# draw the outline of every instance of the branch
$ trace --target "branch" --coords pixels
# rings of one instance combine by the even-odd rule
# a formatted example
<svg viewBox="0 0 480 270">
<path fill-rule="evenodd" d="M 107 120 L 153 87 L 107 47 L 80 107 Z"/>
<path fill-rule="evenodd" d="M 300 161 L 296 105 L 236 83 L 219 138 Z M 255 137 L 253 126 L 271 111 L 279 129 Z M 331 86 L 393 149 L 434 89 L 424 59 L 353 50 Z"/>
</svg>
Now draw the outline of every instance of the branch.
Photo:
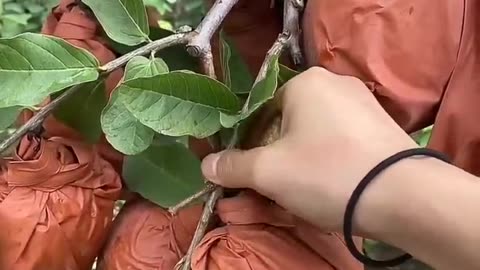
<svg viewBox="0 0 480 270">
<path fill-rule="evenodd" d="M 109 73 L 126 64 L 128 61 L 137 56 L 145 55 L 151 52 L 161 50 L 173 46 L 182 44 L 186 44 L 189 40 L 192 34 L 189 33 L 177 33 L 172 35 L 149 43 L 144 46 L 139 48 L 120 57 L 100 67 L 100 70 Z"/>
<path fill-rule="evenodd" d="M 216 79 L 216 77 L 213 60 L 213 56 L 210 45 L 209 43 L 208 46 L 207 50 L 204 54 L 200 56 L 200 62 L 202 70 L 202 72 L 212 78 Z"/>
<path fill-rule="evenodd" d="M 56 99 L 51 102 L 45 106 L 36 114 L 23 125 L 19 128 L 10 136 L 0 143 L 0 153 L 2 153 L 11 147 L 15 143 L 28 133 L 37 129 L 54 109 L 62 102 L 68 98 L 84 85 L 80 84 L 74 86 L 67 90 L 63 93 Z"/>
<path fill-rule="evenodd" d="M 217 0 L 212 7 L 208 12 L 202 22 L 198 26 L 194 32 L 196 34 L 190 41 L 187 45 L 187 50 L 191 55 L 196 57 L 200 57 L 207 54 L 210 50 L 210 42 L 214 34 L 220 26 L 226 16 L 238 1 L 239 0 Z"/>
<path fill-rule="evenodd" d="M 216 186 L 214 191 L 210 194 L 204 207 L 201 218 L 198 224 L 190 246 L 185 257 L 178 264 L 182 264 L 180 270 L 191 270 L 191 259 L 194 251 L 203 238 L 210 224 L 211 219 L 213 215 L 216 203 L 219 198 L 223 196 L 223 188 L 219 186 Z M 179 265 L 176 266 L 179 267 Z"/>
<path fill-rule="evenodd" d="M 288 41 L 288 45 L 293 62 L 298 67 L 304 65 L 304 60 L 300 46 L 300 13 L 304 7 L 304 0 L 284 0 L 284 6 L 283 33 L 290 35 L 290 40 Z"/>
<path fill-rule="evenodd" d="M 279 56 L 282 52 L 285 47 L 288 46 L 290 41 L 291 41 L 291 36 L 287 33 L 286 32 L 279 34 L 279 35 L 274 43 L 268 51 L 260 69 L 257 76 L 254 84 L 258 83 L 266 77 L 268 70 L 270 67 L 271 62 L 272 58 Z"/>
<path fill-rule="evenodd" d="M 193 202 L 210 193 L 213 192 L 216 186 L 212 183 L 208 183 L 206 187 L 193 195 L 174 206 L 169 208 L 169 212 L 173 215 L 177 214 L 179 210 L 180 210 L 191 204 Z"/>
</svg>

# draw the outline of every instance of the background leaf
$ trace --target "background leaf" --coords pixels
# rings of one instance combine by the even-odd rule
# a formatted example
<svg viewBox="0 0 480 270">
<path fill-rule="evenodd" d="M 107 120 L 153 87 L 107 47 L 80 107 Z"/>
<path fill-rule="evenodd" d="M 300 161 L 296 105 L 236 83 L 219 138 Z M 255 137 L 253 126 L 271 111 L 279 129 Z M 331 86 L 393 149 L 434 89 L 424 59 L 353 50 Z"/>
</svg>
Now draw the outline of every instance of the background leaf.
<svg viewBox="0 0 480 270">
<path fill-rule="evenodd" d="M 67 87 L 78 84 L 91 81 L 96 80 L 98 76 L 98 63 L 94 56 L 82 49 L 77 48 L 58 38 L 50 37 L 38 34 L 27 33 L 8 39 L 0 39 L 0 81 L 2 84 L 2 91 L 0 91 L 0 108 L 16 106 L 34 106 L 42 102 L 49 94 L 57 92 Z"/>
<path fill-rule="evenodd" d="M 279 66 L 278 81 L 278 89 L 291 79 L 301 73 L 299 72 L 294 70 L 284 65 L 280 64 Z"/>
<path fill-rule="evenodd" d="M 136 45 L 146 41 L 148 41 L 149 29 L 147 16 L 145 7 L 142 0 L 81 0 L 88 6 L 89 6 L 102 26 L 107 35 L 115 41 L 128 45 Z"/>
<path fill-rule="evenodd" d="M 236 96 L 223 84 L 206 76 L 186 71 L 176 71 L 167 74 L 163 74 L 148 78 L 135 79 L 124 82 L 117 90 L 128 110 L 143 124 L 162 134 L 170 136 L 183 136 L 188 135 L 200 138 L 209 136 L 221 129 L 220 120 L 220 112 L 235 114 L 240 108 L 239 102 Z"/>
<path fill-rule="evenodd" d="M 125 157 L 123 176 L 129 189 L 140 194 L 145 198 L 163 207 L 168 207 L 173 206 L 184 199 L 192 195 L 203 188 L 204 183 L 200 167 L 200 161 L 183 145 L 179 143 L 172 143 L 170 144 L 153 145 L 141 154 L 133 156 L 129 156 Z"/>
<path fill-rule="evenodd" d="M 129 155 L 134 155 L 140 153 L 148 148 L 151 144 L 154 137 L 154 131 L 150 128 L 143 125 L 126 107 L 117 90 L 115 90 L 108 104 L 103 111 L 101 118 L 102 127 L 107 139 L 114 148 L 123 153 Z M 125 71 L 124 80 L 128 80 L 136 78 L 149 77 L 168 72 L 168 68 L 163 60 L 157 58 L 151 59 L 142 56 L 138 56 L 130 60 L 126 67 Z"/>
<path fill-rule="evenodd" d="M 79 90 L 77 91 L 70 97 L 60 104 L 54 112 L 55 117 L 62 122 L 78 131 L 89 143 L 96 143 L 101 138 L 102 132 L 100 121 L 101 112 L 107 103 L 107 100 L 105 92 L 105 82 L 103 79 L 83 84 Z"/>
<path fill-rule="evenodd" d="M 10 127 L 16 120 L 18 116 L 21 111 L 21 107 L 10 107 L 8 108 L 0 108 L 0 131 L 2 131 Z"/>
<path fill-rule="evenodd" d="M 221 61 L 224 83 L 235 93 L 242 94 L 249 93 L 254 81 L 253 77 L 250 72 L 246 64 L 236 49 L 233 43 L 223 33 L 220 37 L 220 41 Z"/>
</svg>

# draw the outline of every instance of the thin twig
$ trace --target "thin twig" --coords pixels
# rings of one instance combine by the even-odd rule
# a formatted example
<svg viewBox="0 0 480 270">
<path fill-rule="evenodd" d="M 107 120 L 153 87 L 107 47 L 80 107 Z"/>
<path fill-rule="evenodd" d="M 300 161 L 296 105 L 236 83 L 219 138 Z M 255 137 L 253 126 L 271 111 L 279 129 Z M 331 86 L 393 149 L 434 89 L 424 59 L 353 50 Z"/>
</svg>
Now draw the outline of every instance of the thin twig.
<svg viewBox="0 0 480 270">
<path fill-rule="evenodd" d="M 288 41 L 288 45 L 293 62 L 298 67 L 304 65 L 304 60 L 300 46 L 300 14 L 304 7 L 304 0 L 284 0 L 284 5 L 283 32 L 290 34 L 290 40 Z"/>
<path fill-rule="evenodd" d="M 190 33 L 177 33 L 167 37 L 157 40 L 151 42 L 147 44 L 116 59 L 100 67 L 100 71 L 101 70 L 108 73 L 113 71 L 118 68 L 124 65 L 130 60 L 136 56 L 145 55 L 151 52 L 161 50 L 173 46 L 182 44 L 186 44 L 190 39 L 191 35 Z"/>
<path fill-rule="evenodd" d="M 260 69 L 256 78 L 255 83 L 255 84 L 259 82 L 265 78 L 270 67 L 272 58 L 279 56 L 282 52 L 285 47 L 288 46 L 288 42 L 289 42 L 291 38 L 289 34 L 287 33 L 281 33 L 279 35 L 274 43 L 268 51 Z"/>
<path fill-rule="evenodd" d="M 207 54 L 210 49 L 210 43 L 213 35 L 217 31 L 224 19 L 233 7 L 239 0 L 217 0 L 210 9 L 203 20 L 198 26 L 193 33 L 197 34 L 191 39 L 187 45 L 187 51 L 193 56 L 200 57 Z"/>
<path fill-rule="evenodd" d="M 206 187 L 201 190 L 190 197 L 186 199 L 174 206 L 169 208 L 169 212 L 173 215 L 177 214 L 179 210 L 180 210 L 186 207 L 195 201 L 206 195 L 214 190 L 216 186 L 211 183 L 207 183 Z"/>
<path fill-rule="evenodd" d="M 57 98 L 45 106 L 36 114 L 23 125 L 19 128 L 0 144 L 0 153 L 2 153 L 8 149 L 25 135 L 30 132 L 41 126 L 43 122 L 54 109 L 62 102 L 67 99 L 83 86 L 83 84 L 79 84 L 74 86 L 67 90 L 63 93 Z"/>
<path fill-rule="evenodd" d="M 217 185 L 214 190 L 209 196 L 203 210 L 202 215 L 198 224 L 190 246 L 185 257 L 180 261 L 183 263 L 180 269 L 183 270 L 191 270 L 191 261 L 193 253 L 195 249 L 202 240 L 210 224 L 211 219 L 213 215 L 216 203 L 219 198 L 223 196 L 223 188 Z"/>
</svg>

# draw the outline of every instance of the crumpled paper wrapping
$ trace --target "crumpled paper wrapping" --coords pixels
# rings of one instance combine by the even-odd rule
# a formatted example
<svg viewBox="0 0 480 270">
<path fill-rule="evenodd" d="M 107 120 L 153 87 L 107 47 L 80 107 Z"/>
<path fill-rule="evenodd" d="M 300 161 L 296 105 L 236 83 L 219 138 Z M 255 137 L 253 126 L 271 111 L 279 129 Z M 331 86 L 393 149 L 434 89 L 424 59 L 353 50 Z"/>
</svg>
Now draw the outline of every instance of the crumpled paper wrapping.
<svg viewBox="0 0 480 270">
<path fill-rule="evenodd" d="M 170 213 L 164 209 L 142 198 L 138 198 L 130 201 L 124 206 L 115 220 L 113 228 L 102 254 L 99 258 L 98 270 L 172 270 L 187 251 L 194 234 L 199 219 L 202 211 L 201 205 L 182 209 L 176 216 L 172 217 Z"/>
<path fill-rule="evenodd" d="M 193 254 L 192 263 L 192 270 L 234 270 L 264 270 L 299 269 L 323 269 L 350 270 L 363 269 L 363 266 L 350 255 L 342 239 L 337 234 L 323 232 L 290 214 L 274 203 L 259 195 L 251 192 L 247 192 L 239 196 L 220 200 L 217 206 L 217 214 L 225 225 L 208 233 Z M 360 244 L 359 238 L 356 244 Z"/>
<path fill-rule="evenodd" d="M 114 203 L 120 196 L 121 180 L 110 164 L 104 160 L 90 147 L 68 139 L 59 138 L 43 139 L 30 136 L 25 136 L 20 143 L 14 157 L 3 160 L 0 173 L 0 219 L 1 223 L 0 238 L 0 269 L 65 270 L 90 270 L 95 258 L 103 245 L 112 220 Z"/>
</svg>

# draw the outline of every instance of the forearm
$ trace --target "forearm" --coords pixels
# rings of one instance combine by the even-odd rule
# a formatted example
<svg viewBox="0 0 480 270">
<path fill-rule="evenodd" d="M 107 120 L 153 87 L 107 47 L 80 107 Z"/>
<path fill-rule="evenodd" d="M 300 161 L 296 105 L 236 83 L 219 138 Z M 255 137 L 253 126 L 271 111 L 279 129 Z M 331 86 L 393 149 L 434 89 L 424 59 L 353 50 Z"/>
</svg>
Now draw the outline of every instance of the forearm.
<svg viewBox="0 0 480 270">
<path fill-rule="evenodd" d="M 475 177 L 459 169 L 432 158 L 413 158 L 401 161 L 384 171 L 366 190 L 358 206 L 356 218 L 356 225 L 360 233 L 366 237 L 377 239 L 398 247 L 406 251 L 439 270 L 446 269 L 480 269 L 480 181 Z"/>
</svg>

